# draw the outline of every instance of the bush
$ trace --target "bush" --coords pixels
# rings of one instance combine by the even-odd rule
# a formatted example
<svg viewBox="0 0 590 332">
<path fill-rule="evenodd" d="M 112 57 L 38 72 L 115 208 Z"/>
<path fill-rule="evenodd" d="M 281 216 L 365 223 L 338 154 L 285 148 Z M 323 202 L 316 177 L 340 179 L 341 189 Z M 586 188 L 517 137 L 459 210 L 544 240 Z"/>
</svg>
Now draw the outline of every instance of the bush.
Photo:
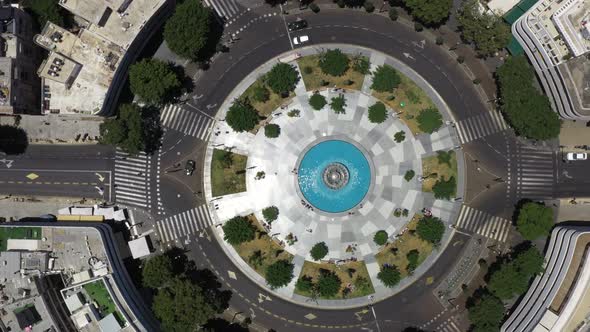
<svg viewBox="0 0 590 332">
<path fill-rule="evenodd" d="M 200 59 L 208 43 L 212 33 L 211 29 L 213 16 L 210 9 L 203 6 L 200 1 L 184 1 L 176 6 L 174 14 L 166 21 L 163 35 L 166 42 L 171 51 L 184 58 L 195 61 Z"/>
<path fill-rule="evenodd" d="M 253 99 L 258 102 L 263 102 L 263 103 L 269 100 L 270 96 L 270 92 L 264 85 L 258 84 L 253 88 Z"/>
<path fill-rule="evenodd" d="M 407 253 L 406 257 L 408 261 L 407 270 L 410 274 L 411 273 L 417 268 L 419 259 L 419 251 L 415 249 L 413 249 Z"/>
<path fill-rule="evenodd" d="M 338 294 L 342 283 L 339 277 L 334 273 L 330 271 L 325 271 L 319 275 L 317 283 L 317 288 L 318 294 L 322 297 L 333 297 Z"/>
<path fill-rule="evenodd" d="M 359 55 L 353 58 L 353 70 L 360 73 L 364 75 L 368 74 L 370 71 L 370 62 L 368 58 Z"/>
<path fill-rule="evenodd" d="M 392 21 L 397 21 L 398 17 L 399 17 L 399 13 L 398 13 L 397 9 L 393 8 L 390 8 L 388 13 L 389 17 Z"/>
<path fill-rule="evenodd" d="M 431 243 L 435 245 L 439 244 L 444 234 L 445 229 L 445 225 L 440 219 L 436 217 L 431 216 L 429 217 L 424 217 L 419 220 L 416 229 L 418 236 L 422 239 Z"/>
<path fill-rule="evenodd" d="M 230 107 L 225 119 L 227 123 L 234 131 L 238 132 L 242 132 L 249 131 L 255 128 L 259 121 L 259 117 L 257 112 L 247 100 L 242 100 L 236 99 Z"/>
<path fill-rule="evenodd" d="M 348 70 L 349 66 L 349 60 L 348 56 L 343 53 L 340 49 L 335 49 L 327 51 L 320 56 L 319 65 L 323 73 L 333 76 L 341 76 Z"/>
<path fill-rule="evenodd" d="M 441 114 L 434 108 L 428 108 L 421 111 L 420 112 L 417 118 L 418 124 L 419 129 L 425 132 L 430 134 L 436 131 L 441 127 L 443 123 Z"/>
<path fill-rule="evenodd" d="M 310 251 L 310 252 L 312 259 L 317 261 L 322 259 L 328 254 L 329 250 L 329 249 L 325 243 L 326 242 L 319 242 L 314 245 Z"/>
<path fill-rule="evenodd" d="M 371 289 L 372 284 L 368 278 L 362 276 L 358 276 L 358 277 L 354 279 L 353 283 L 355 287 L 359 292 L 364 293 L 368 293 Z"/>
<path fill-rule="evenodd" d="M 394 135 L 394 139 L 396 143 L 400 143 L 404 141 L 406 137 L 405 133 L 402 129 L 401 131 L 395 133 Z"/>
<path fill-rule="evenodd" d="M 477 78 L 476 78 L 471 82 L 475 85 L 479 85 L 481 83 L 481 79 Z"/>
<path fill-rule="evenodd" d="M 380 230 L 376 232 L 373 238 L 373 240 L 377 245 L 381 246 L 386 244 L 388 240 L 389 235 L 388 234 L 385 230 Z"/>
<path fill-rule="evenodd" d="M 307 276 L 301 276 L 297 281 L 295 285 L 295 287 L 298 291 L 303 292 L 311 292 L 313 289 L 314 285 L 311 277 Z"/>
<path fill-rule="evenodd" d="M 454 151 L 452 150 L 448 150 L 450 151 L 437 151 L 437 160 L 439 164 L 445 164 L 451 167 L 451 161 L 454 154 Z"/>
<path fill-rule="evenodd" d="M 309 7 L 314 13 L 318 13 L 320 11 L 320 7 L 316 4 L 315 3 L 311 3 L 309 6 Z"/>
<path fill-rule="evenodd" d="M 408 182 L 413 179 L 415 175 L 415 171 L 413 170 L 409 170 L 405 172 L 404 179 Z"/>
<path fill-rule="evenodd" d="M 309 103 L 314 110 L 321 110 L 327 103 L 326 98 L 322 95 L 318 93 L 314 93 L 309 99 Z"/>
<path fill-rule="evenodd" d="M 287 114 L 288 117 L 299 117 L 300 115 L 300 110 L 298 109 L 294 109 L 290 111 Z"/>
<path fill-rule="evenodd" d="M 375 7 L 373 3 L 369 1 L 366 1 L 363 6 L 366 11 L 366 12 L 371 13 L 375 10 Z"/>
<path fill-rule="evenodd" d="M 446 181 L 444 178 L 437 180 L 432 188 L 435 198 L 440 199 L 445 199 L 449 200 L 453 196 L 455 195 L 456 189 L 456 179 L 452 176 Z"/>
<path fill-rule="evenodd" d="M 553 225 L 553 210 L 549 207 L 547 207 L 542 204 L 533 202 L 530 202 L 525 204 L 519 209 L 516 224 L 517 229 L 526 240 L 534 240 L 542 236 L 548 236 Z"/>
<path fill-rule="evenodd" d="M 401 79 L 399 75 L 395 69 L 387 65 L 382 65 L 377 68 L 373 77 L 373 81 L 371 87 L 374 90 L 380 92 L 392 92 L 401 83 Z"/>
<path fill-rule="evenodd" d="M 387 117 L 387 110 L 385 106 L 382 102 L 376 102 L 376 103 L 369 107 L 368 112 L 369 121 L 373 123 L 381 123 L 385 121 Z"/>
<path fill-rule="evenodd" d="M 424 28 L 422 24 L 418 22 L 415 22 L 414 24 L 414 28 L 416 32 L 420 32 L 423 31 Z"/>
<path fill-rule="evenodd" d="M 280 260 L 272 264 L 267 267 L 265 275 L 267 284 L 274 290 L 274 289 L 285 286 L 289 284 L 293 278 L 293 273 L 294 265 L 290 262 L 286 260 Z"/>
<path fill-rule="evenodd" d="M 132 93 L 138 96 L 143 101 L 148 104 L 160 104 L 169 101 L 174 95 L 179 93 L 181 86 L 180 80 L 169 64 L 160 60 L 147 58 L 131 65 L 129 71 L 129 82 Z"/>
<path fill-rule="evenodd" d="M 313 73 L 313 68 L 310 66 L 306 66 L 303 68 L 303 72 L 306 74 L 310 74 Z"/>
<path fill-rule="evenodd" d="M 334 97 L 331 100 L 331 101 L 330 105 L 333 111 L 337 114 L 341 114 L 345 113 L 346 101 L 346 100 L 343 94 L 338 95 L 340 96 Z"/>
<path fill-rule="evenodd" d="M 444 41 L 443 37 L 439 36 L 437 36 L 435 41 L 436 43 L 436 45 L 441 45 L 445 42 Z"/>
<path fill-rule="evenodd" d="M 264 128 L 264 132 L 266 137 L 269 138 L 277 138 L 280 134 L 281 130 L 279 125 L 275 124 L 267 124 Z"/>
<path fill-rule="evenodd" d="M 395 266 L 383 266 L 377 276 L 380 281 L 387 287 L 391 288 L 397 285 L 401 279 L 401 275 L 397 267 Z"/>
<path fill-rule="evenodd" d="M 460 64 L 464 63 L 465 59 L 465 57 L 461 55 L 460 54 L 457 58 L 457 62 Z"/>
<path fill-rule="evenodd" d="M 225 240 L 232 245 L 238 245 L 242 243 L 247 242 L 254 240 L 256 230 L 247 217 L 241 216 L 236 216 L 226 222 L 223 226 L 224 236 L 224 240 Z"/>
<path fill-rule="evenodd" d="M 270 71 L 265 75 L 265 82 L 272 91 L 277 94 L 283 95 L 289 92 L 294 91 L 297 84 L 300 78 L 298 73 L 296 69 L 293 65 L 285 63 L 279 63 L 274 65 Z"/>
<path fill-rule="evenodd" d="M 338 8 L 343 8 L 347 5 L 346 4 L 344 0 L 337 0 L 337 5 L 340 7 Z"/>
<path fill-rule="evenodd" d="M 262 214 L 266 222 L 270 223 L 274 221 L 278 218 L 279 213 L 279 209 L 275 206 L 270 206 L 268 207 L 267 207 L 262 210 Z"/>
</svg>

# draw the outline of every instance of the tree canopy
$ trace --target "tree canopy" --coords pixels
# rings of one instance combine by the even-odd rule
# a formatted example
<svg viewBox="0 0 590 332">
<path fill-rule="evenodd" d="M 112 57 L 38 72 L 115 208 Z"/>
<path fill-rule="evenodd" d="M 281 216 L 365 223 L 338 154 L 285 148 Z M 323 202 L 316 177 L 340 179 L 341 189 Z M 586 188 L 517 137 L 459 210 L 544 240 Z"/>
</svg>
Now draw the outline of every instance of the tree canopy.
<svg viewBox="0 0 590 332">
<path fill-rule="evenodd" d="M 315 110 L 321 110 L 327 103 L 326 98 L 322 95 L 318 93 L 314 93 L 309 99 L 309 103 L 311 107 Z"/>
<path fill-rule="evenodd" d="M 335 273 L 330 271 L 327 271 L 320 274 L 318 278 L 316 287 L 317 287 L 318 294 L 322 297 L 328 298 L 337 295 L 340 289 L 342 284 L 341 280 Z"/>
<path fill-rule="evenodd" d="M 499 87 L 499 92 L 501 103 L 501 109 L 507 120 L 518 134 L 529 138 L 543 140 L 554 138 L 558 136 L 560 131 L 561 122 L 558 115 L 551 109 L 551 105 L 547 96 L 541 93 L 533 84 L 535 75 L 525 56 L 521 55 L 519 56 L 509 57 L 503 65 L 498 68 L 496 75 Z"/>
<path fill-rule="evenodd" d="M 331 49 L 320 55 L 319 65 L 322 71 L 326 74 L 333 76 L 341 76 L 348 70 L 350 61 L 347 55 L 343 53 L 340 49 Z"/>
<path fill-rule="evenodd" d="M 0 125 L 0 151 L 9 155 L 20 154 L 25 152 L 28 146 L 28 137 L 26 132 L 21 128 L 15 126 L 7 125 Z"/>
<path fill-rule="evenodd" d="M 374 235 L 373 240 L 377 245 L 381 246 L 387 243 L 389 235 L 388 234 L 385 230 L 378 230 Z"/>
<path fill-rule="evenodd" d="M 391 288 L 398 284 L 401 279 L 401 275 L 398 268 L 396 266 L 388 265 L 387 266 L 383 266 L 377 276 L 380 281 L 386 286 Z"/>
<path fill-rule="evenodd" d="M 376 103 L 369 107 L 368 112 L 369 121 L 373 123 L 381 123 L 385 121 L 387 117 L 387 110 L 385 106 L 382 102 L 376 102 Z"/>
<path fill-rule="evenodd" d="M 58 5 L 58 1 L 54 0 L 24 0 L 22 4 L 26 11 L 30 13 L 35 20 L 39 29 L 42 29 L 45 25 L 47 21 L 49 21 L 55 24 L 64 27 L 64 22 L 63 11 L 62 7 Z"/>
<path fill-rule="evenodd" d="M 412 272 L 417 268 L 419 260 L 419 251 L 416 249 L 414 249 L 409 251 L 406 255 L 407 260 L 408 260 L 407 270 L 408 272 Z"/>
<path fill-rule="evenodd" d="M 453 196 L 455 195 L 456 191 L 456 180 L 454 176 L 452 176 L 447 180 L 445 180 L 444 177 L 436 181 L 432 188 L 435 198 L 440 199 L 445 199 L 449 200 Z"/>
<path fill-rule="evenodd" d="M 341 114 L 345 113 L 346 101 L 346 100 L 343 94 L 339 94 L 338 96 L 334 97 L 332 97 L 331 101 L 330 106 L 335 113 L 337 114 Z"/>
<path fill-rule="evenodd" d="M 100 125 L 101 143 L 115 145 L 130 154 L 135 155 L 144 150 L 149 153 L 155 147 L 147 148 L 159 141 L 162 134 L 158 118 L 153 116 L 155 113 L 146 110 L 142 111 L 136 104 L 122 104 L 119 108 L 119 113 L 117 117 L 107 119 Z"/>
<path fill-rule="evenodd" d="M 142 271 L 142 282 L 143 286 L 155 289 L 159 288 L 166 285 L 173 277 L 173 269 L 171 260 L 168 255 L 158 255 L 150 258 L 145 262 Z"/>
<path fill-rule="evenodd" d="M 404 4 L 409 10 L 414 19 L 428 26 L 434 26 L 442 24 L 449 16 L 452 5 L 452 0 L 403 0 Z"/>
<path fill-rule="evenodd" d="M 319 242 L 314 245 L 310 251 L 311 258 L 317 261 L 322 259 L 328 254 L 329 250 L 328 246 L 323 242 Z"/>
<path fill-rule="evenodd" d="M 226 122 L 234 131 L 238 132 L 242 132 L 249 131 L 255 128 L 259 121 L 259 116 L 256 110 L 250 103 L 249 101 L 245 100 L 236 99 L 232 104 L 229 109 L 226 115 Z"/>
<path fill-rule="evenodd" d="M 474 43 L 478 53 L 483 56 L 488 56 L 501 49 L 507 46 L 511 36 L 510 27 L 504 23 L 502 17 L 494 14 L 480 12 L 479 7 L 479 2 L 476 0 L 467 0 L 462 6 L 457 17 L 460 27 L 463 39 L 470 43 Z"/>
<path fill-rule="evenodd" d="M 444 224 L 439 218 L 432 216 L 425 216 L 419 220 L 416 229 L 418 236 L 424 240 L 434 244 L 439 244 L 444 234 L 445 228 Z"/>
<path fill-rule="evenodd" d="M 430 134 L 436 131 L 441 127 L 443 123 L 441 115 L 436 108 L 428 108 L 420 111 L 419 115 L 417 117 L 418 125 L 419 129 L 425 132 Z"/>
<path fill-rule="evenodd" d="M 265 76 L 265 83 L 269 86 L 271 90 L 277 94 L 283 94 L 288 93 L 295 90 L 295 88 L 300 79 L 299 74 L 293 65 L 285 63 L 276 63 L 272 68 Z"/>
<path fill-rule="evenodd" d="M 281 130 L 280 126 L 276 124 L 267 124 L 264 128 L 264 133 L 267 138 L 276 138 L 280 136 Z"/>
<path fill-rule="evenodd" d="M 270 223 L 274 221 L 278 218 L 279 213 L 279 209 L 275 206 L 271 206 L 264 208 L 262 211 L 263 216 L 266 221 L 266 222 Z"/>
<path fill-rule="evenodd" d="M 202 5 L 201 1 L 193 0 L 187 0 L 178 4 L 173 15 L 167 20 L 164 30 L 164 38 L 170 50 L 182 57 L 194 61 L 198 61 L 207 45 L 211 34 L 212 14 L 210 9 Z"/>
<path fill-rule="evenodd" d="M 129 72 L 129 76 L 130 88 L 133 94 L 137 95 L 141 100 L 149 104 L 160 104 L 169 101 L 174 94 L 178 94 L 181 87 L 181 83 L 176 73 L 167 62 L 156 59 L 147 58 L 131 65 Z"/>
<path fill-rule="evenodd" d="M 504 306 L 501 300 L 487 292 L 479 296 L 478 296 L 468 308 L 468 313 L 469 319 L 475 328 L 474 331 L 483 331 L 488 332 L 498 331 L 504 316 Z"/>
<path fill-rule="evenodd" d="M 290 262 L 286 260 L 279 260 L 274 263 L 268 266 L 265 275 L 267 284 L 273 289 L 279 288 L 285 286 L 290 283 L 294 275 L 293 276 L 294 265 Z"/>
<path fill-rule="evenodd" d="M 236 245 L 253 240 L 255 237 L 255 228 L 248 219 L 247 217 L 241 216 L 236 216 L 226 222 L 223 226 L 224 238 L 229 244 Z"/>
<path fill-rule="evenodd" d="M 542 204 L 534 202 L 525 203 L 519 210 L 516 225 L 517 229 L 526 240 L 533 240 L 542 236 L 547 236 L 553 226 L 553 210 L 549 207 L 547 207 Z"/>
<path fill-rule="evenodd" d="M 502 261 L 499 265 L 497 269 L 493 270 L 489 277 L 488 287 L 492 293 L 501 299 L 507 300 L 524 293 L 528 288 L 530 279 L 542 271 L 542 267 L 544 259 L 535 247 L 531 247 L 518 253 L 516 256 L 509 260 Z"/>
<path fill-rule="evenodd" d="M 380 92 L 392 92 L 401 82 L 401 77 L 395 69 L 388 65 L 380 65 L 376 70 L 373 76 L 373 79 L 371 87 L 374 90 Z"/>
</svg>

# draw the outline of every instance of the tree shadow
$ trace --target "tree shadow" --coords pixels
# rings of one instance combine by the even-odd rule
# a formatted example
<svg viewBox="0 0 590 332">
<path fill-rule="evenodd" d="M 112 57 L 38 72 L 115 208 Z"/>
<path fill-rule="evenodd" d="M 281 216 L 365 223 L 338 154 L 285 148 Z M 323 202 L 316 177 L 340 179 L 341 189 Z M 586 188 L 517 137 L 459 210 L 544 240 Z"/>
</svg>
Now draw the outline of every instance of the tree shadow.
<svg viewBox="0 0 590 332">
<path fill-rule="evenodd" d="M 181 88 L 171 94 L 170 99 L 172 100 L 180 98 L 184 93 L 191 93 L 194 89 L 195 85 L 191 77 L 187 76 L 183 67 L 179 65 L 175 65 L 174 63 L 169 63 L 170 67 L 175 73 L 179 80 L 181 84 Z"/>
<path fill-rule="evenodd" d="M 212 13 L 212 17 L 211 21 L 210 32 L 207 41 L 205 45 L 199 52 L 193 60 L 200 63 L 203 62 L 209 62 L 215 53 L 218 52 L 218 45 L 220 41 L 224 31 L 223 22 L 224 19 Z M 203 70 L 208 69 L 206 68 L 202 68 Z"/>
<path fill-rule="evenodd" d="M 163 130 L 161 126 L 160 119 L 160 110 L 154 107 L 147 107 L 143 108 L 141 116 L 142 116 L 143 133 L 144 145 L 144 150 L 146 154 L 150 155 L 157 151 L 161 145 L 161 139 L 163 135 Z"/>
<path fill-rule="evenodd" d="M 25 152 L 27 148 L 29 143 L 27 133 L 21 128 L 9 125 L 0 125 L 0 152 L 4 152 L 8 155 L 14 155 L 21 154 Z"/>
<path fill-rule="evenodd" d="M 516 226 L 516 222 L 517 220 L 521 209 L 525 204 L 533 202 L 532 200 L 528 199 L 522 199 L 515 204 L 515 208 L 513 212 L 512 219 L 512 223 L 515 227 Z"/>
<path fill-rule="evenodd" d="M 203 324 L 203 330 L 209 332 L 247 332 L 250 330 L 246 327 L 244 327 L 236 323 L 230 323 L 230 322 L 220 318 L 213 318 L 208 321 L 204 326 Z"/>
</svg>

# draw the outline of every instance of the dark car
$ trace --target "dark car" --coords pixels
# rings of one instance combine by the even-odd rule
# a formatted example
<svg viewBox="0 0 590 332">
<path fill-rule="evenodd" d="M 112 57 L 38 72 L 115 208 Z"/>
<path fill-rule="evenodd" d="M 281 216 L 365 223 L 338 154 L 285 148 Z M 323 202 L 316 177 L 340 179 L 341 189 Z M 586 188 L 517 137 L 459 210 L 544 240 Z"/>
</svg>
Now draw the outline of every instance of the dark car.
<svg viewBox="0 0 590 332">
<path fill-rule="evenodd" d="M 195 169 L 195 161 L 191 160 L 187 160 L 185 167 L 185 174 L 191 176 Z"/>
<path fill-rule="evenodd" d="M 303 29 L 307 27 L 308 25 L 306 20 L 298 20 L 288 23 L 288 30 L 290 31 L 294 31 Z"/>
</svg>

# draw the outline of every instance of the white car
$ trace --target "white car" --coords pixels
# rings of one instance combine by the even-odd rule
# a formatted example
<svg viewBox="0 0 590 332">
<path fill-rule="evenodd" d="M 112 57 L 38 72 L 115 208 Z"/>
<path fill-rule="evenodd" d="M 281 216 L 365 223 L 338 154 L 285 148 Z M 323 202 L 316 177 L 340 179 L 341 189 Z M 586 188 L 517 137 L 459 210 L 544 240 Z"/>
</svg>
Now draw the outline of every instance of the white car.
<svg viewBox="0 0 590 332">
<path fill-rule="evenodd" d="M 306 35 L 302 35 L 304 36 L 298 36 L 293 38 L 293 43 L 294 45 L 298 45 L 309 42 L 309 37 Z"/>
<path fill-rule="evenodd" d="M 577 153 L 569 152 L 571 153 L 567 153 L 566 159 L 569 161 L 583 160 L 587 160 L 587 153 Z"/>
</svg>

